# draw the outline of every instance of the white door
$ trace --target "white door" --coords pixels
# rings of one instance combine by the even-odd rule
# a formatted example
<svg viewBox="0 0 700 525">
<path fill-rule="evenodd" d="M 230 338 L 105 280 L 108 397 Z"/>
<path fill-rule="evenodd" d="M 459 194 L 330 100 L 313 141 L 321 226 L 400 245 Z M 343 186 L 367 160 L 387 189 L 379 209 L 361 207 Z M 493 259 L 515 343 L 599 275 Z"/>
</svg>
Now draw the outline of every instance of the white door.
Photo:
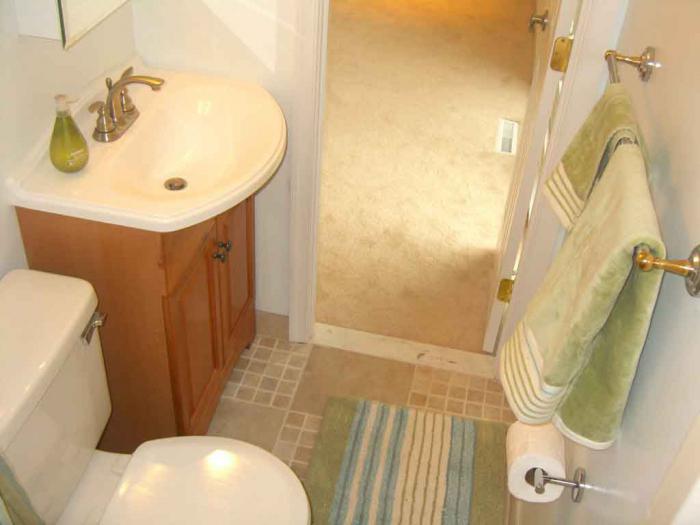
<svg viewBox="0 0 700 525">
<path fill-rule="evenodd" d="M 615 48 L 627 6 L 627 0 L 611 0 L 604 2 L 593 0 L 560 0 L 556 25 L 547 44 L 551 52 L 552 36 L 567 36 L 575 38 L 566 75 L 551 70 L 543 56 L 544 64 L 538 72 L 543 85 L 538 90 L 533 82 L 533 92 L 524 127 L 523 146 L 520 151 L 501 241 L 501 259 L 499 279 L 516 279 L 510 304 L 505 304 L 495 299 L 496 282 L 483 349 L 492 354 L 514 330 L 530 299 L 537 289 L 563 238 L 563 229 L 538 189 L 539 181 L 555 168 L 570 141 L 602 93 L 608 81 L 608 72 L 604 56 L 605 50 Z M 549 57 L 546 48 L 543 55 Z"/>
<path fill-rule="evenodd" d="M 549 21 L 543 31 L 540 26 L 534 27 L 535 49 L 535 60 L 527 110 L 520 140 L 513 182 L 511 186 L 499 248 L 501 258 L 497 280 L 494 284 L 494 289 L 483 347 L 486 352 L 494 353 L 498 345 L 504 318 L 508 310 L 508 304 L 496 299 L 496 291 L 501 280 L 514 279 L 517 273 L 525 235 L 529 221 L 551 129 L 562 97 L 563 74 L 550 68 L 550 58 L 555 38 L 560 36 L 572 37 L 580 7 L 581 0 L 537 0 L 534 16 L 548 13 Z"/>
</svg>

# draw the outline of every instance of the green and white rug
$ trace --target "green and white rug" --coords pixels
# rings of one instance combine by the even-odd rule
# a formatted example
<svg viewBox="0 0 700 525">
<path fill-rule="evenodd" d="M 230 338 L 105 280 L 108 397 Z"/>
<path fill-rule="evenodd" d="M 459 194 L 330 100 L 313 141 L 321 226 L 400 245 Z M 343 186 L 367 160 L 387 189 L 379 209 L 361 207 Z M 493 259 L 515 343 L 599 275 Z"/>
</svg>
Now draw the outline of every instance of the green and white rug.
<svg viewBox="0 0 700 525">
<path fill-rule="evenodd" d="M 475 421 L 448 415 L 368 401 L 335 398 L 328 400 L 321 429 L 311 462 L 306 484 L 312 507 L 314 525 L 333 524 L 443 524 L 447 525 L 504 524 L 507 494 L 505 448 L 506 424 L 486 421 Z"/>
</svg>

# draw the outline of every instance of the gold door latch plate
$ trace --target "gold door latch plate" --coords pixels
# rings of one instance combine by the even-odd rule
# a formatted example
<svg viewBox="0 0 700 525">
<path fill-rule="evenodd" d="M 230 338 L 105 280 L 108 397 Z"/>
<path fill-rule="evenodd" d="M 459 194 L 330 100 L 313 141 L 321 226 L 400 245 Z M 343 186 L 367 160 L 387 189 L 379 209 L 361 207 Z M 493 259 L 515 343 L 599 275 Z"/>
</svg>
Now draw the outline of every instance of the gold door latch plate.
<svg viewBox="0 0 700 525">
<path fill-rule="evenodd" d="M 514 285 L 514 279 L 502 279 L 499 284 L 497 295 L 498 300 L 505 303 L 509 303 L 512 297 L 512 293 Z"/>
<path fill-rule="evenodd" d="M 550 65 L 553 70 L 564 73 L 567 71 L 574 40 L 570 37 L 557 37 L 554 42 Z"/>
</svg>

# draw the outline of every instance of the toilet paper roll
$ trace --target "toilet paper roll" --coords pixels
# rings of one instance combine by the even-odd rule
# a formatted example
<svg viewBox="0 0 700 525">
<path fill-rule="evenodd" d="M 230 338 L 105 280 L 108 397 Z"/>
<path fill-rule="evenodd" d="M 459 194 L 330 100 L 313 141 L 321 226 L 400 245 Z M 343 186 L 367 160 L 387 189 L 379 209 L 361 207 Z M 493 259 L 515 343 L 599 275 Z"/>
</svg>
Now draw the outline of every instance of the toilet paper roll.
<svg viewBox="0 0 700 525">
<path fill-rule="evenodd" d="M 560 497 L 565 487 L 550 484 L 546 484 L 544 494 L 537 494 L 534 487 L 526 479 L 527 472 L 535 468 L 542 468 L 548 475 L 556 477 L 565 477 L 565 449 L 564 438 L 552 424 L 536 425 L 528 425 L 520 422 L 516 422 L 509 427 L 507 434 L 506 447 L 508 474 L 508 487 L 511 494 L 517 498 L 530 502 L 551 502 Z"/>
</svg>

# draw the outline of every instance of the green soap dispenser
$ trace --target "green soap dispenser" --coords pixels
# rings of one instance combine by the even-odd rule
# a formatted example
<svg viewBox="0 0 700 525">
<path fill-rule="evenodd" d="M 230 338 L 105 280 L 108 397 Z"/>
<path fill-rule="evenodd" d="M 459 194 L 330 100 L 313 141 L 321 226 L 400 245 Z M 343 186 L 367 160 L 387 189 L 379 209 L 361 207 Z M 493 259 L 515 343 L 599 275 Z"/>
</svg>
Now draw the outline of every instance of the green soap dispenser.
<svg viewBox="0 0 700 525">
<path fill-rule="evenodd" d="M 87 164 L 89 157 L 88 147 L 84 137 L 72 117 L 70 112 L 68 96 L 58 94 L 55 98 L 56 104 L 56 118 L 50 144 L 50 159 L 54 166 L 62 172 L 71 173 L 79 171 Z"/>
</svg>

